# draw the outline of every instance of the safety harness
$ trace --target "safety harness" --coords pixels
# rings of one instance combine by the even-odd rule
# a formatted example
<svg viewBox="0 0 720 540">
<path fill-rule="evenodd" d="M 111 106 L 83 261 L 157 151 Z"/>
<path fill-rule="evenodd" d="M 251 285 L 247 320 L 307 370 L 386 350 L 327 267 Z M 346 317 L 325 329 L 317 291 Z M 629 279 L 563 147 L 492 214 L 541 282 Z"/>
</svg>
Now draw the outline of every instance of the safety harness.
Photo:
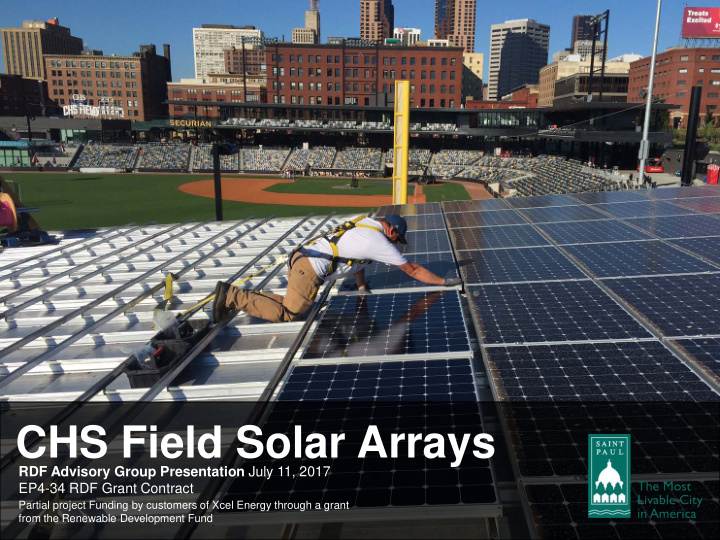
<svg viewBox="0 0 720 540">
<path fill-rule="evenodd" d="M 357 227 L 371 229 L 383 233 L 383 229 L 375 226 L 359 224 L 359 222 L 367 218 L 367 216 L 361 216 L 355 219 L 347 221 L 328 232 L 312 239 L 295 250 L 288 259 L 288 263 L 291 269 L 296 252 L 302 255 L 294 260 L 298 260 L 303 257 L 309 257 L 322 258 L 330 261 L 327 271 L 324 277 L 330 276 L 335 270 L 338 264 L 342 263 L 351 266 L 354 264 L 370 264 L 373 260 L 350 259 L 339 255 L 338 241 L 345 233 Z M 324 253 L 307 247 L 314 245 L 320 238 L 325 238 L 331 246 L 332 254 Z"/>
</svg>

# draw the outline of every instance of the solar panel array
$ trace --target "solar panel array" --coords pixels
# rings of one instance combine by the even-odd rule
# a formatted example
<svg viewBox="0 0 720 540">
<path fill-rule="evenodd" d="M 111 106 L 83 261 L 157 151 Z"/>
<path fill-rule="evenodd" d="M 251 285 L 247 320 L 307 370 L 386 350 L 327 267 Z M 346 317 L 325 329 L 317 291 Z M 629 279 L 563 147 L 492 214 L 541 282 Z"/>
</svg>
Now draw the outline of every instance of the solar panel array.
<svg viewBox="0 0 720 540">
<path fill-rule="evenodd" d="M 631 433 L 632 474 L 691 475 L 699 479 L 716 477 L 720 441 L 717 411 L 720 367 L 720 189 L 694 188 L 591 193 L 511 199 L 486 203 L 444 203 L 446 218 L 493 393 L 500 402 L 501 418 L 519 477 L 529 500 L 530 517 L 540 538 L 573 538 L 598 537 L 598 528 L 588 525 L 586 482 L 575 493 L 569 479 L 587 474 L 587 433 Z M 666 538 L 673 527 L 662 523 L 616 520 L 602 536 L 628 538 L 646 532 Z M 717 533 L 717 502 L 711 501 L 711 509 L 694 523 L 677 523 L 689 535 L 709 537 Z"/>
</svg>

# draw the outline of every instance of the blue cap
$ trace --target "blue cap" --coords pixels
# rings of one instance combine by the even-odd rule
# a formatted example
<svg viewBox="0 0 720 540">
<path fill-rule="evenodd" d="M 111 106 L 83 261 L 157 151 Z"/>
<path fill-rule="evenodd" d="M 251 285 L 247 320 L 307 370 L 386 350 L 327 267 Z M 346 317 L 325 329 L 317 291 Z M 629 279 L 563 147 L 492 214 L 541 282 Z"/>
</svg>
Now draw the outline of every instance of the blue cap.
<svg viewBox="0 0 720 540">
<path fill-rule="evenodd" d="M 403 244 L 407 244 L 405 236 L 407 233 L 407 223 L 404 218 L 396 214 L 392 214 L 384 217 L 383 219 L 391 225 L 396 228 L 399 234 L 399 241 Z"/>
</svg>

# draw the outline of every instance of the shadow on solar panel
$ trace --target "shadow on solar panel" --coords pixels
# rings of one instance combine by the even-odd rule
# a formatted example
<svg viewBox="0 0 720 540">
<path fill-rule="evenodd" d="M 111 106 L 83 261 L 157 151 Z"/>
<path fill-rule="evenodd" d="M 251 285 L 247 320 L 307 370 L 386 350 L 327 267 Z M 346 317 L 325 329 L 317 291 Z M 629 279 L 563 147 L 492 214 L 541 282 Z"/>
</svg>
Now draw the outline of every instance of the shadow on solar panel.
<svg viewBox="0 0 720 540">
<path fill-rule="evenodd" d="M 396 267 L 379 263 L 373 263 L 365 267 L 365 282 L 375 291 L 397 289 L 429 289 L 434 287 L 418 281 Z M 429 253 L 413 255 L 412 260 L 439 276 L 446 277 L 458 277 L 457 268 L 451 253 Z M 349 291 L 357 292 L 357 286 L 352 276 L 343 282 L 340 292 Z"/>
<path fill-rule="evenodd" d="M 379 294 L 367 296 L 339 296 L 332 298 L 303 356 L 303 360 L 350 357 L 385 357 L 393 355 L 464 355 L 471 351 L 458 292 L 444 290 L 425 293 L 407 293 Z"/>
</svg>

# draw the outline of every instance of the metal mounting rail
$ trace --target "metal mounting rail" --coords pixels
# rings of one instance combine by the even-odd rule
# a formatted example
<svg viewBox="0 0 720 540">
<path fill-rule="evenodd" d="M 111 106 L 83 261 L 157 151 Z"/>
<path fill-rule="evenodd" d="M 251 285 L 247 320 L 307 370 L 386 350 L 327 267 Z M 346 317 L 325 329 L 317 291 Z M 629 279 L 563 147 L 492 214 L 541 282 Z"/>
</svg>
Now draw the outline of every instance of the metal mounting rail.
<svg viewBox="0 0 720 540">
<path fill-rule="evenodd" d="M 168 228 L 147 237 L 104 254 L 98 255 L 80 265 L 74 266 L 58 274 L 50 276 L 40 281 L 14 291 L 4 297 L 0 298 L 0 303 L 4 303 L 18 296 L 37 288 L 42 287 L 51 282 L 70 275 L 86 267 L 97 263 L 97 261 L 112 257 L 127 250 L 134 248 L 158 237 L 167 234 L 176 229 L 189 223 L 189 220 Z M 149 247 L 121 258 L 76 279 L 69 283 L 47 292 L 40 296 L 1 313 L 0 317 L 9 317 L 26 307 L 52 296 L 56 293 L 66 289 L 108 270 L 156 247 L 163 242 L 157 242 Z"/>
<path fill-rule="evenodd" d="M 216 336 L 236 315 L 238 311 L 234 311 L 218 324 L 190 351 L 181 364 L 176 366 L 149 389 L 138 401 L 133 404 L 128 412 L 115 421 L 108 431 L 108 440 L 115 438 L 122 430 L 125 424 L 137 416 L 151 400 L 195 358 L 209 345 Z M 58 424 L 83 406 L 86 401 L 110 382 L 122 372 L 122 366 L 117 366 L 112 373 L 106 376 L 52 419 L 49 424 L 54 423 Z M 332 287 L 326 286 L 319 302 L 314 305 L 303 328 L 294 343 L 286 357 L 291 360 L 310 326 L 315 315 L 329 293 Z M 306 221 L 312 216 L 308 216 L 288 231 L 243 268 L 248 269 L 264 256 L 269 253 Z M 20 455 L 18 448 L 14 449 L 2 458 L 0 470 L 4 470 L 15 462 Z M 3 535 L 23 530 L 24 526 L 16 519 L 3 530 Z M 193 266 L 207 259 L 237 240 L 237 238 L 199 259 Z M 269 217 L 241 235 L 238 238 L 261 226 L 271 218 Z M 311 237 L 333 214 L 331 214 L 307 236 Z M 274 387 L 283 376 L 276 373 Z M 31 447 L 40 441 L 38 436 L 32 443 L 25 445 Z M 82 458 L 81 465 L 87 462 L 87 458 Z M 159 290 L 164 284 L 164 282 L 155 289 Z M 192 267 L 187 267 L 183 272 L 189 271 Z M 104 380 L 104 385 L 99 387 Z M 33 515 L 37 512 L 31 511 Z"/>
<path fill-rule="evenodd" d="M 54 354 L 63 350 L 82 337 L 121 313 L 129 310 L 165 286 L 165 282 L 164 281 L 144 292 L 133 300 L 106 315 L 89 327 L 76 334 L 49 350 L 30 361 L 34 364 L 38 364 L 51 358 Z M 120 364 L 94 384 L 48 422 L 43 428 L 54 424 L 58 425 L 76 411 L 93 396 L 105 388 L 122 373 L 124 368 L 130 363 L 126 360 Z M 173 275 L 178 278 L 196 267 L 263 225 L 273 217 L 270 216 L 200 258 Z M 16 446 L 12 451 L 7 453 L 0 461 L 0 473 L 8 467 L 20 456 L 19 450 Z M 226 233 L 229 229 L 236 228 L 245 224 L 252 218 L 248 218 L 222 231 L 207 241 L 209 242 Z M 41 437 L 35 437 L 28 446 L 32 446 L 41 440 Z"/>
<path fill-rule="evenodd" d="M 294 357 L 301 345 L 321 307 L 325 302 L 332 288 L 332 283 L 327 283 L 321 293 L 319 298 L 308 313 L 306 321 L 285 355 L 278 368 L 248 416 L 248 424 L 257 424 L 265 413 L 270 399 L 289 368 Z M 216 496 L 226 479 L 222 477 L 214 477 L 209 480 L 198 497 L 197 502 L 205 502 Z M 237 451 L 240 445 L 239 440 L 235 438 L 217 466 L 219 468 L 226 466 L 231 468 L 238 456 Z M 182 524 L 174 538 L 179 539 L 189 539 L 197 527 L 197 520 Z M 203 516 L 207 511 L 202 504 L 196 504 L 195 516 Z M 228 319 L 233 318 L 236 312 L 232 312 Z"/>
<path fill-rule="evenodd" d="M 38 267 L 50 262 L 84 249 L 96 243 L 106 241 L 115 236 L 112 234 L 125 227 L 129 227 L 135 224 L 132 222 L 126 225 L 114 227 L 105 231 L 88 244 L 89 239 L 85 238 L 73 243 L 50 250 L 42 253 L 41 257 L 53 254 L 60 250 L 61 254 L 48 259 L 44 259 L 28 267 L 22 268 L 4 277 L 11 277 L 22 272 L 29 269 Z M 32 256 L 1 267 L 0 271 L 11 269 L 18 264 L 22 264 L 36 260 L 38 256 Z M 127 234 L 144 226 L 137 226 L 120 234 Z M 93 241 L 98 239 L 98 242 Z"/>
<path fill-rule="evenodd" d="M 192 247 L 179 255 L 163 262 L 137 277 L 106 293 L 95 299 L 88 304 L 44 326 L 6 347 L 0 351 L 0 360 L 12 352 L 42 336 L 48 331 L 58 327 L 78 316 L 84 315 L 88 311 L 97 306 L 128 288 L 140 282 L 151 275 L 191 253 L 200 246 L 209 242 L 211 240 L 206 240 L 200 244 Z M 206 224 L 207 221 L 189 228 L 165 240 L 169 241 L 186 233 L 196 229 Z M 1 389 L 7 381 L 9 377 L 13 377 L 16 372 L 22 370 L 24 366 L 11 374 L 0 382 Z"/>
</svg>

